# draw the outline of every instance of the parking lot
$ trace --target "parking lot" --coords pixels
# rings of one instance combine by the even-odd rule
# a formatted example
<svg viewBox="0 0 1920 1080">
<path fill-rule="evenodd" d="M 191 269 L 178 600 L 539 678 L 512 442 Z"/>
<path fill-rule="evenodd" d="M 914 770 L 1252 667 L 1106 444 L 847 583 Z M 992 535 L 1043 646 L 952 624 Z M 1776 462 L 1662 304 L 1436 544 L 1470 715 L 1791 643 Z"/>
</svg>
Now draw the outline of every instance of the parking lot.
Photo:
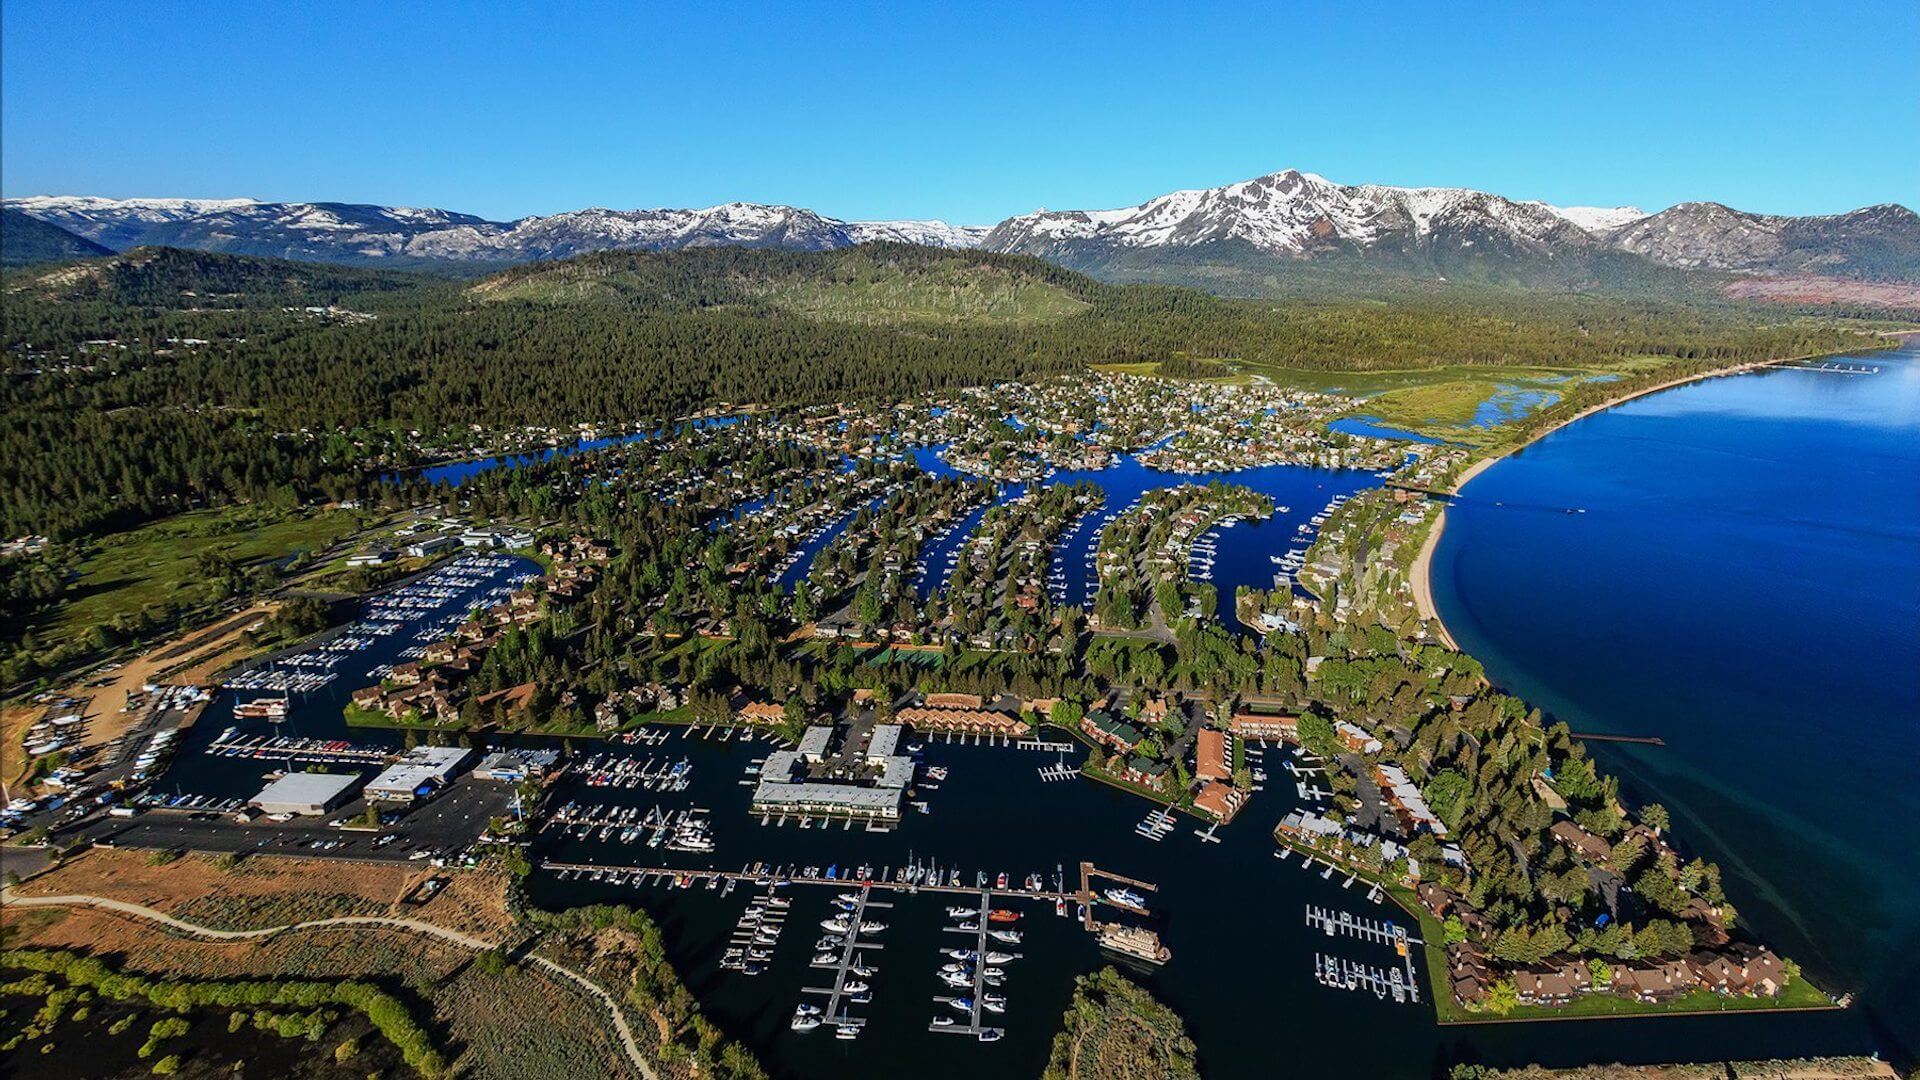
<svg viewBox="0 0 1920 1080">
<path fill-rule="evenodd" d="M 358 799 L 326 815 L 275 822 L 262 817 L 244 824 L 230 814 L 149 810 L 133 818 L 104 818 L 81 829 L 80 834 L 100 845 L 205 852 L 270 853 L 389 862 L 401 862 L 451 856 L 454 862 L 481 837 L 492 818 L 507 815 L 512 795 L 511 785 L 467 777 L 460 778 L 441 794 L 410 809 L 388 808 L 394 819 L 378 829 L 342 828 L 332 823 L 358 823 L 367 804 Z"/>
</svg>

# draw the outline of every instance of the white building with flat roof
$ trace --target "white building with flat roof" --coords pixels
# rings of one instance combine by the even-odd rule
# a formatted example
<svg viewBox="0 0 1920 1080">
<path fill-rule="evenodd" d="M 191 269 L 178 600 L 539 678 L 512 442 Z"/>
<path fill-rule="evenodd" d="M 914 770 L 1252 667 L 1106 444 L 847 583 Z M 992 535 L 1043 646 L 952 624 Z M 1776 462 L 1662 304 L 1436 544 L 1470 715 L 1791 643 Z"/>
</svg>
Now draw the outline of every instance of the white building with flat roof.
<svg viewBox="0 0 1920 1080">
<path fill-rule="evenodd" d="M 473 751 L 465 748 L 422 746 L 411 750 L 368 782 L 366 792 L 367 798 L 396 802 L 413 802 L 429 797 L 449 783 L 456 772 L 471 758 Z"/>
<path fill-rule="evenodd" d="M 273 781 L 249 801 L 250 805 L 268 814 L 322 815 L 348 801 L 360 778 L 357 774 L 303 773 L 289 773 Z"/>
</svg>

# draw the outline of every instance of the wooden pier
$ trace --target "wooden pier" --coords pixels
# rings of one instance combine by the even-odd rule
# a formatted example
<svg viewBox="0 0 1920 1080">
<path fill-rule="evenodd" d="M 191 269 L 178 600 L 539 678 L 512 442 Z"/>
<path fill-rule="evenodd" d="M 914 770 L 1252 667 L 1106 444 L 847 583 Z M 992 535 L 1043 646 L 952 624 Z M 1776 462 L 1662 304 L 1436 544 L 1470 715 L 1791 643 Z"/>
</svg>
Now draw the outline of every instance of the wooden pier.
<svg viewBox="0 0 1920 1080">
<path fill-rule="evenodd" d="M 1596 741 L 1661 746 L 1665 746 L 1663 738 L 1655 736 L 1644 736 L 1571 732 L 1567 733 L 1570 738 L 1586 741 Z"/>
</svg>

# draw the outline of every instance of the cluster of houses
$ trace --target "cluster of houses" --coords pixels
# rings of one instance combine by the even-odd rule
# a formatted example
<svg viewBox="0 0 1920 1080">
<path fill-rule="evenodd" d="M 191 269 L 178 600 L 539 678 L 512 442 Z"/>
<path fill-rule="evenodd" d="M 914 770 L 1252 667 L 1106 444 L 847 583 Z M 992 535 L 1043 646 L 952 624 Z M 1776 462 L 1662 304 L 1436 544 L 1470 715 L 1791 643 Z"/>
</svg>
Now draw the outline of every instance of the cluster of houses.
<svg viewBox="0 0 1920 1080">
<path fill-rule="evenodd" d="M 631 718 L 652 713 L 669 712 L 680 708 L 688 702 L 687 688 L 675 683 L 650 682 L 627 687 L 614 693 L 596 705 L 593 713 L 596 730 L 606 734 L 616 732 Z"/>
<path fill-rule="evenodd" d="M 1422 882 L 1417 890 L 1420 901 L 1438 918 L 1456 917 L 1467 930 L 1467 940 L 1447 947 L 1450 990 L 1457 1003 L 1472 1007 L 1486 1002 L 1492 984 L 1503 978 L 1511 979 L 1521 1005 L 1560 1006 L 1587 994 L 1607 993 L 1648 1003 L 1664 1003 L 1700 989 L 1726 996 L 1777 997 L 1787 985 L 1789 975 L 1784 962 L 1764 945 L 1728 941 L 1724 934 L 1714 934 L 1702 946 L 1677 959 L 1604 960 L 1604 977 L 1588 959 L 1566 958 L 1515 970 L 1504 970 L 1489 961 L 1480 942 L 1489 925 L 1467 900 L 1437 882 Z"/>
<path fill-rule="evenodd" d="M 1190 742 L 1193 756 L 1192 785 L 1186 793 L 1194 810 L 1222 824 L 1232 819 L 1245 805 L 1251 792 L 1237 784 L 1233 766 L 1233 739 L 1243 737 L 1231 723 L 1225 730 L 1199 722 L 1192 704 L 1157 697 L 1142 701 L 1134 718 L 1122 714 L 1111 698 L 1088 711 L 1081 719 L 1079 733 L 1091 742 L 1112 752 L 1107 769 L 1124 781 L 1165 793 L 1172 760 L 1182 754 Z M 1166 726 L 1170 715 L 1181 721 L 1182 732 L 1162 756 L 1148 756 L 1139 749 L 1153 731 Z"/>
</svg>

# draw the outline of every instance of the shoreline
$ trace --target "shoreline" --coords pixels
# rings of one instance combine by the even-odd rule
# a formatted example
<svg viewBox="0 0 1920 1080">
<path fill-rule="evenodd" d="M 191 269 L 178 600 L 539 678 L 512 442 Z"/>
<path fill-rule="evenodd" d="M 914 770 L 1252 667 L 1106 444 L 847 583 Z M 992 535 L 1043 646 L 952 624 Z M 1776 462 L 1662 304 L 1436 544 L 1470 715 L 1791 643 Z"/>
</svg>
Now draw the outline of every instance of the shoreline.
<svg viewBox="0 0 1920 1080">
<path fill-rule="evenodd" d="M 1753 373 L 1760 370 L 1828 356 L 1851 354 L 1843 353 L 1815 353 L 1736 364 L 1675 378 L 1624 393 L 1595 404 L 1545 427 L 1528 439 L 1476 460 L 1448 486 L 1447 494 L 1457 496 L 1474 479 L 1491 466 L 1513 454 L 1576 422 L 1634 400 L 1688 384 L 1721 377 Z M 1409 571 L 1417 614 L 1449 649 L 1458 652 L 1462 650 L 1441 617 L 1433 598 L 1431 579 L 1433 557 L 1445 528 L 1447 507 L 1443 504 Z M 1879 336 L 1904 339 L 1920 331 L 1887 331 Z"/>
</svg>

